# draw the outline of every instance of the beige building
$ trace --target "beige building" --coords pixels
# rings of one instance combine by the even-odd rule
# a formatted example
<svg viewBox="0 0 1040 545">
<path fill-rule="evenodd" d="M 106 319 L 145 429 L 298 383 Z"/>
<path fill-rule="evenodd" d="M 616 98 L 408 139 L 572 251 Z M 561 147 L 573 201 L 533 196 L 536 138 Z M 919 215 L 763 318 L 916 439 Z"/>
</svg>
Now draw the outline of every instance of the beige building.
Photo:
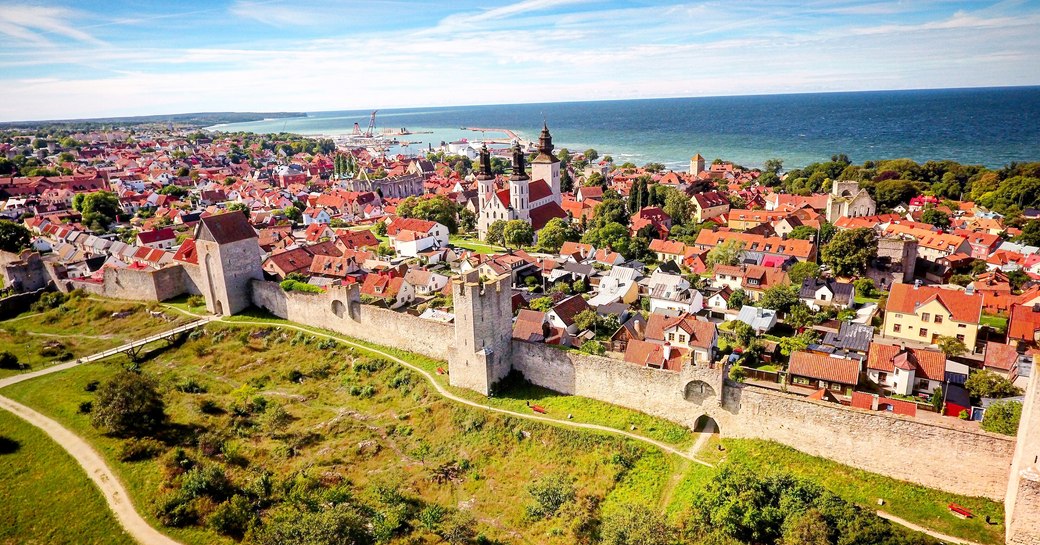
<svg viewBox="0 0 1040 545">
<path fill-rule="evenodd" d="M 889 295 L 883 331 L 884 335 L 908 340 L 934 344 L 941 335 L 960 339 L 970 351 L 974 351 L 982 308 L 983 298 L 981 294 L 928 286 L 919 286 L 911 284 L 894 284 Z"/>
</svg>

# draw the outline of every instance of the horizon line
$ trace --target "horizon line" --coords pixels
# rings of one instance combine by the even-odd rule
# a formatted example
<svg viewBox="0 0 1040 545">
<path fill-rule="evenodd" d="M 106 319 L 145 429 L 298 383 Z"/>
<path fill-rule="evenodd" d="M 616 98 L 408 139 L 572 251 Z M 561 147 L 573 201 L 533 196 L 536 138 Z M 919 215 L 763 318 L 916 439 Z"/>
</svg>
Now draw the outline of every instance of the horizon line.
<svg viewBox="0 0 1040 545">
<path fill-rule="evenodd" d="M 619 98 L 602 98 L 598 99 L 499 103 L 492 102 L 482 103 L 422 105 L 387 107 L 375 109 L 391 111 L 424 108 L 451 108 L 540 105 L 572 104 L 687 99 L 697 99 L 821 95 L 829 95 L 871 93 L 895 93 L 899 92 L 1009 90 L 1040 89 L 1040 83 L 1024 85 L 970 86 L 958 87 L 913 88 L 806 91 L 774 93 L 724 94 Z M 47 119 L 0 120 L 0 125 L 89 122 L 98 122 L 115 119 L 129 121 L 136 118 L 185 116 L 190 115 L 237 114 L 249 113 L 262 114 L 302 114 L 339 112 L 372 111 L 368 108 L 304 110 L 241 111 L 229 110 L 192 111 L 188 112 L 126 115 L 116 115 L 103 117 Z M 224 124 L 252 123 L 258 121 L 238 121 Z"/>
</svg>

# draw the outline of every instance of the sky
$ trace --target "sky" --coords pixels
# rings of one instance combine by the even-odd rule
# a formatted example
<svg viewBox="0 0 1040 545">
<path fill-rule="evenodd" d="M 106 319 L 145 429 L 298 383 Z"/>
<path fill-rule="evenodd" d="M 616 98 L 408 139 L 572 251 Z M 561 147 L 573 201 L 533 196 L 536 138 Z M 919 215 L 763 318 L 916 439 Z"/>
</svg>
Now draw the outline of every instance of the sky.
<svg viewBox="0 0 1040 545">
<path fill-rule="evenodd" d="M 1040 83 L 1040 1 L 942 1 L 768 0 L 703 2 L 548 0 L 492 1 L 312 0 L 300 3 L 277 0 L 0 1 L 0 121 L 77 118 L 215 111 L 313 111 L 640 98 L 1029 85 Z"/>
</svg>

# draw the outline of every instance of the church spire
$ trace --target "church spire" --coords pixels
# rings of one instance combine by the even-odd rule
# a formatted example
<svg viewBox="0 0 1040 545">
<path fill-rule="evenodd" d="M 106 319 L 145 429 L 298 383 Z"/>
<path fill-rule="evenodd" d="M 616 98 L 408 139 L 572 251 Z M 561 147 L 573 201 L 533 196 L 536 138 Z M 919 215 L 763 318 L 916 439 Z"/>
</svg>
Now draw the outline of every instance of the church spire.
<svg viewBox="0 0 1040 545">
<path fill-rule="evenodd" d="M 520 144 L 517 140 L 512 147 L 512 156 L 513 160 L 512 165 L 512 172 L 510 178 L 512 180 L 528 180 L 529 178 L 526 172 L 525 159 L 525 153 Z"/>
<path fill-rule="evenodd" d="M 490 180 L 494 178 L 492 171 L 490 156 L 490 153 L 485 142 L 479 152 L 479 157 L 480 169 L 477 175 L 477 180 Z"/>
<path fill-rule="evenodd" d="M 553 147 L 552 138 L 546 123 L 543 119 L 543 128 L 540 134 L 538 148 L 540 153 L 550 156 L 553 156 Z"/>
</svg>

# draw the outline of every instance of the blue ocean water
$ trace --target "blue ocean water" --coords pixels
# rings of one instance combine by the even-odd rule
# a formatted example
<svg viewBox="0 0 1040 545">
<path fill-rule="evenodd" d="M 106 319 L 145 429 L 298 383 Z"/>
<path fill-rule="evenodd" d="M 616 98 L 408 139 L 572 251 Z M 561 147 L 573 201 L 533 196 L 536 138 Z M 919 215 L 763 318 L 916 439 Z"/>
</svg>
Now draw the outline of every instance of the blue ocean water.
<svg viewBox="0 0 1040 545">
<path fill-rule="evenodd" d="M 721 158 L 754 168 L 773 156 L 783 158 L 788 169 L 827 159 L 835 153 L 845 153 L 856 163 L 870 160 L 908 157 L 918 161 L 945 159 L 997 168 L 1013 161 L 1040 161 L 1040 87 L 860 92 L 660 99 L 379 110 L 376 126 L 431 132 L 401 137 L 415 143 L 404 150 L 413 152 L 460 138 L 481 139 L 481 132 L 462 131 L 461 127 L 507 128 L 530 140 L 536 138 L 544 118 L 549 124 L 556 146 L 580 151 L 591 147 L 614 157 L 616 162 L 660 162 L 675 168 L 686 168 L 690 156 L 699 153 L 709 160 Z M 355 122 L 366 128 L 370 111 L 311 112 L 308 117 L 219 125 L 214 129 L 335 135 L 350 133 Z M 487 133 L 488 138 L 503 136 Z"/>
</svg>

